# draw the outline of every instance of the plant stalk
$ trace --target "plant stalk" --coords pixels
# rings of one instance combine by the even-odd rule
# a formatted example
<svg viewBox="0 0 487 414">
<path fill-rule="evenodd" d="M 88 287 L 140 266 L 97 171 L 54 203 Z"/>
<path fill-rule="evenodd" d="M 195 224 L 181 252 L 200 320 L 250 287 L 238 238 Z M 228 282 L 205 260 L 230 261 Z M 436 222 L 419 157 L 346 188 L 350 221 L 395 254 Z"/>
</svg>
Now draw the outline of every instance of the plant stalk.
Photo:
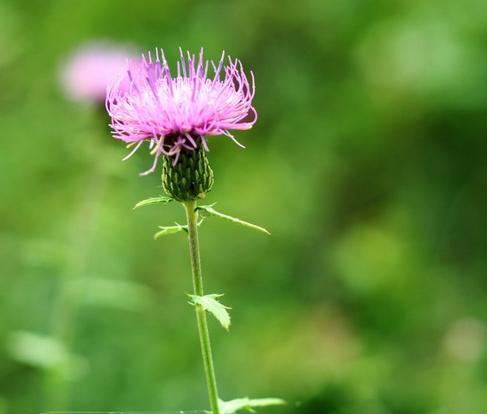
<svg viewBox="0 0 487 414">
<path fill-rule="evenodd" d="M 213 414 L 220 414 L 218 403 L 218 393 L 209 333 L 206 315 L 206 312 L 200 304 L 194 304 L 195 308 L 200 342 L 208 392 L 211 410 Z M 183 202 L 186 212 L 188 230 L 188 234 L 193 282 L 194 294 L 200 296 L 204 295 L 200 256 L 197 224 L 198 214 L 196 210 L 197 202 L 193 200 Z"/>
</svg>

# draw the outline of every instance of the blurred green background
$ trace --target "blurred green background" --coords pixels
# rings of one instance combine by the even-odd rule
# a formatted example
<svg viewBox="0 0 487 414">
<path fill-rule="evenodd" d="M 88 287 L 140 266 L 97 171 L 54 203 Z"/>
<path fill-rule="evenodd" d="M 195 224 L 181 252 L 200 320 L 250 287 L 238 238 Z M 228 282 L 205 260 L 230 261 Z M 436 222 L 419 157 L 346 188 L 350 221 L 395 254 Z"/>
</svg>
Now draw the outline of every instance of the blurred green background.
<svg viewBox="0 0 487 414">
<path fill-rule="evenodd" d="M 487 4 L 481 0 L 397 0 L 206 1 L 0 0 L 0 119 L 2 147 L 0 153 L 0 413 L 36 413 L 47 410 L 150 411 L 205 409 L 207 402 L 193 313 L 184 294 L 191 290 L 187 242 L 183 234 L 152 241 L 157 226 L 184 220 L 184 211 L 177 205 L 131 210 L 136 201 L 161 193 L 158 174 L 137 176 L 151 164 L 146 150 L 122 164 L 125 147 L 110 137 L 105 116 L 98 108 L 67 101 L 59 84 L 59 72 L 65 57 L 84 42 L 100 39 L 129 43 L 142 52 L 159 45 L 173 63 L 180 46 L 195 52 L 203 45 L 208 57 L 218 58 L 223 48 L 256 73 L 258 122 L 252 130 L 235 134 L 248 148 L 242 151 L 226 138 L 210 139 L 210 157 L 217 180 L 208 202 L 218 201 L 220 210 L 269 227 L 272 238 L 211 218 L 200 230 L 207 292 L 225 293 L 224 302 L 232 307 L 233 326 L 229 334 L 210 320 L 222 398 L 279 396 L 289 401 L 288 407 L 265 410 L 270 413 L 333 414 L 479 414 L 487 411 L 487 161 Z"/>
</svg>

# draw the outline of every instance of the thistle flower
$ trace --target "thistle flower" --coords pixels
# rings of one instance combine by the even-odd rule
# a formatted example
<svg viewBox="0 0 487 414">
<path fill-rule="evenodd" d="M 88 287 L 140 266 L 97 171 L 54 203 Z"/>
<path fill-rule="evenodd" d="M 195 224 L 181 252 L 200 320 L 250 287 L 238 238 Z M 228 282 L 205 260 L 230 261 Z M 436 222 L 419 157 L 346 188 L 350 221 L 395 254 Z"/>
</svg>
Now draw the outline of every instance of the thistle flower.
<svg viewBox="0 0 487 414">
<path fill-rule="evenodd" d="M 153 172 L 161 155 L 171 160 L 172 164 L 176 165 L 182 154 L 202 149 L 208 152 L 207 136 L 225 135 L 242 147 L 230 132 L 232 130 L 248 130 L 256 123 L 257 114 L 252 104 L 255 89 L 252 71 L 250 84 L 240 60 L 228 58 L 228 62 L 225 66 L 224 52 L 217 63 L 203 58 L 203 48 L 197 57 L 187 52 L 186 58 L 180 48 L 180 59 L 177 63 L 177 74 L 173 76 L 167 62 L 162 49 L 156 49 L 154 60 L 150 52 L 139 60 L 129 60 L 126 72 L 109 88 L 106 101 L 106 108 L 112 120 L 111 125 L 113 137 L 123 141 L 133 148 L 124 160 L 133 155 L 143 142 L 148 141 L 154 160 L 152 167 L 142 175 Z M 208 73 L 211 65 L 212 75 Z"/>
<path fill-rule="evenodd" d="M 107 86 L 120 76 L 125 69 L 126 65 L 128 59 L 134 56 L 128 49 L 116 44 L 97 42 L 87 44 L 75 51 L 67 60 L 64 64 L 61 73 L 61 81 L 64 91 L 69 98 L 79 102 L 97 103 L 104 102 L 106 98 Z M 123 82 L 119 87 L 123 87 Z"/>
<path fill-rule="evenodd" d="M 113 136 L 134 147 L 125 159 L 129 158 L 146 140 L 154 157 L 153 165 L 145 174 L 154 172 L 159 158 L 163 157 L 162 178 L 162 187 L 169 196 L 161 195 L 141 201 L 135 207 L 159 203 L 167 203 L 174 200 L 181 202 L 185 209 L 187 225 L 162 226 L 154 237 L 186 231 L 189 244 L 194 291 L 190 303 L 195 309 L 202 356 L 210 406 L 212 414 L 230 414 L 245 409 L 284 404 L 283 400 L 274 398 L 256 399 L 240 398 L 225 402 L 219 398 L 206 314 L 211 313 L 228 331 L 231 319 L 226 306 L 219 302 L 220 294 L 204 294 L 198 235 L 198 228 L 208 216 L 215 216 L 269 234 L 264 228 L 216 211 L 212 205 L 198 206 L 198 199 L 204 198 L 211 189 L 214 179 L 207 155 L 208 147 L 206 140 L 208 136 L 225 135 L 237 143 L 230 130 L 249 130 L 256 121 L 257 115 L 252 103 L 255 89 L 252 71 L 250 84 L 239 60 L 228 58 L 228 63 L 224 66 L 224 53 L 217 63 L 204 59 L 202 49 L 197 57 L 188 52 L 186 58 L 180 48 L 180 59 L 177 63 L 177 74 L 172 76 L 163 51 L 156 49 L 155 60 L 149 53 L 140 60 L 129 60 L 127 70 L 107 91 L 106 108 L 110 116 Z M 208 74 L 210 63 L 213 74 Z"/>
</svg>

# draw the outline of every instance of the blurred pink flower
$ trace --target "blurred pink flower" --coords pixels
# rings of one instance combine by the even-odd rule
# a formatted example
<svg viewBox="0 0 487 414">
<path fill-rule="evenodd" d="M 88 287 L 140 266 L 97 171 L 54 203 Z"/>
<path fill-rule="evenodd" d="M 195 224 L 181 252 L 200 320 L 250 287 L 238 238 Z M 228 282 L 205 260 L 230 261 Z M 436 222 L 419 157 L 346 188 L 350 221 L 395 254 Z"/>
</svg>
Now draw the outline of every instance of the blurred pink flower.
<svg viewBox="0 0 487 414">
<path fill-rule="evenodd" d="M 129 61 L 127 69 L 109 89 L 106 102 L 107 110 L 112 120 L 111 125 L 113 136 L 135 147 L 125 159 L 129 158 L 141 145 L 144 141 L 148 141 L 154 160 L 153 166 L 145 174 L 155 171 L 158 158 L 161 154 L 173 158 L 176 165 L 181 151 L 186 150 L 191 151 L 201 146 L 208 151 L 206 137 L 214 135 L 226 135 L 239 145 L 229 130 L 246 130 L 251 128 L 256 121 L 257 113 L 252 105 L 255 89 L 252 71 L 250 84 L 239 60 L 228 58 L 228 62 L 224 65 L 224 53 L 216 65 L 213 61 L 204 59 L 202 49 L 198 58 L 188 52 L 186 58 L 180 48 L 180 59 L 177 63 L 177 75 L 172 75 L 162 50 L 156 50 L 154 61 L 150 52 L 141 59 Z M 210 65 L 212 69 L 212 76 L 208 75 Z"/>
<path fill-rule="evenodd" d="M 96 103 L 105 101 L 107 89 L 107 86 L 111 83 L 126 69 L 127 61 L 134 56 L 128 49 L 116 44 L 97 42 L 84 45 L 73 53 L 67 60 L 62 68 L 61 79 L 63 88 L 67 96 L 75 101 Z"/>
</svg>

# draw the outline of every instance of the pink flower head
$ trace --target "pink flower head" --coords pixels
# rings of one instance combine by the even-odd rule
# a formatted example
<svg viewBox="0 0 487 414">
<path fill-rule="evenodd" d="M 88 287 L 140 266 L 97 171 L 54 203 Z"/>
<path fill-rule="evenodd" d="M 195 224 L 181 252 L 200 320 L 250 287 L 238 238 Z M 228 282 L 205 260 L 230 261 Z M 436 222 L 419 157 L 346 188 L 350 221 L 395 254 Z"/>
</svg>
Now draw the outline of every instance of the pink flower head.
<svg viewBox="0 0 487 414">
<path fill-rule="evenodd" d="M 208 151 L 206 136 L 226 135 L 240 145 L 229 130 L 248 130 L 256 123 L 257 114 L 252 104 L 255 90 L 253 75 L 251 71 L 251 85 L 239 60 L 228 58 L 228 63 L 224 64 L 224 53 L 217 63 L 203 58 L 203 48 L 197 57 L 187 52 L 186 58 L 180 48 L 180 59 L 177 63 L 177 74 L 173 76 L 168 65 L 162 49 L 156 51 L 154 60 L 150 52 L 139 60 L 129 61 L 127 71 L 109 88 L 106 101 L 106 108 L 112 120 L 110 124 L 114 138 L 119 139 L 134 147 L 124 160 L 128 158 L 141 146 L 144 141 L 148 141 L 154 160 L 152 167 L 142 175 L 149 174 L 155 170 L 159 156 L 164 155 L 172 158 L 175 165 L 182 150 L 191 151 L 201 146 Z M 209 65 L 212 71 L 210 76 Z"/>
<path fill-rule="evenodd" d="M 74 53 L 65 64 L 62 70 L 61 79 L 65 92 L 71 99 L 82 102 L 89 102 L 96 103 L 105 101 L 106 97 L 107 86 L 120 76 L 120 74 L 126 69 L 127 60 L 134 56 L 127 49 L 118 45 L 107 43 L 91 43 L 83 46 Z"/>
</svg>

